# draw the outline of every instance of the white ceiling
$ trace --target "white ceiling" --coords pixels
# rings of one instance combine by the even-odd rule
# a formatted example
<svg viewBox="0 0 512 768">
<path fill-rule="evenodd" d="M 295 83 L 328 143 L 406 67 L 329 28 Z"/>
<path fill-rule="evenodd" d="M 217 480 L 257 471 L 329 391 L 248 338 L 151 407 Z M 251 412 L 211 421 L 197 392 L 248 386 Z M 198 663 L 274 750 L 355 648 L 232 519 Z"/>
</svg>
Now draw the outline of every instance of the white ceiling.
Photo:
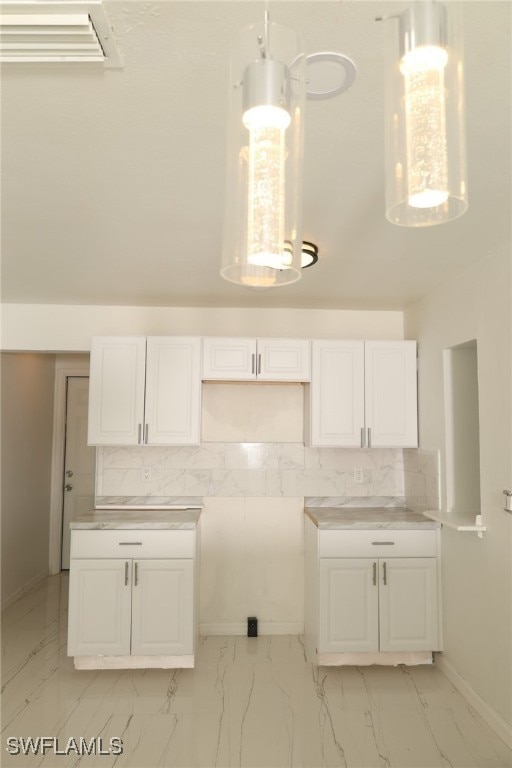
<svg viewBox="0 0 512 768">
<path fill-rule="evenodd" d="M 293 285 L 259 293 L 227 283 L 219 276 L 225 159 L 229 41 L 241 26 L 261 19 L 266 2 L 113 0 L 105 3 L 125 68 L 111 71 L 91 65 L 4 65 L 2 75 L 2 289 L 5 302 L 169 306 L 233 306 L 401 309 L 449 276 L 500 249 L 510 247 L 511 171 L 511 3 L 486 1 L 464 3 L 469 197 L 469 211 L 450 224 L 416 230 L 392 226 L 384 218 L 383 27 L 374 17 L 404 9 L 408 4 L 395 2 L 270 0 L 271 19 L 301 31 L 305 52 L 336 50 L 353 58 L 358 70 L 353 88 L 332 100 L 308 101 L 305 124 L 303 237 L 319 244 L 321 261 Z"/>
</svg>

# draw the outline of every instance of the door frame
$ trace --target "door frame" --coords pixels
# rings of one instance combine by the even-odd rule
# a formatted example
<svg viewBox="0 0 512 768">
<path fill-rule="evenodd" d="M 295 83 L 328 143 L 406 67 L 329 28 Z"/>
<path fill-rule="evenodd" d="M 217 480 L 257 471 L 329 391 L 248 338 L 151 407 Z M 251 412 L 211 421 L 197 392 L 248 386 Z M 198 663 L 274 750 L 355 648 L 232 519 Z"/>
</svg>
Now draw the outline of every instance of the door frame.
<svg viewBox="0 0 512 768">
<path fill-rule="evenodd" d="M 67 377 L 88 377 L 90 364 L 89 355 L 85 354 L 64 354 L 56 356 L 55 371 L 52 456 L 49 537 L 49 571 L 51 576 L 60 572 L 61 566 L 62 527 L 63 511 L 63 480 L 65 449 L 67 390 Z"/>
</svg>

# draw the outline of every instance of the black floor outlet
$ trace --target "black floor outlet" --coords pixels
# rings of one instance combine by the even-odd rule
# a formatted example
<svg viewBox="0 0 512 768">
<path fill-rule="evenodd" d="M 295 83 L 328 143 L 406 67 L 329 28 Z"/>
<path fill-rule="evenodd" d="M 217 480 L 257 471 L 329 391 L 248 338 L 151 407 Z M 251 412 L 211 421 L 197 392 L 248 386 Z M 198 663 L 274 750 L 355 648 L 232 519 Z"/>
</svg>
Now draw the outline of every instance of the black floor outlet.
<svg viewBox="0 0 512 768">
<path fill-rule="evenodd" d="M 248 617 L 247 622 L 247 637 L 258 637 L 258 621 L 256 617 Z"/>
</svg>

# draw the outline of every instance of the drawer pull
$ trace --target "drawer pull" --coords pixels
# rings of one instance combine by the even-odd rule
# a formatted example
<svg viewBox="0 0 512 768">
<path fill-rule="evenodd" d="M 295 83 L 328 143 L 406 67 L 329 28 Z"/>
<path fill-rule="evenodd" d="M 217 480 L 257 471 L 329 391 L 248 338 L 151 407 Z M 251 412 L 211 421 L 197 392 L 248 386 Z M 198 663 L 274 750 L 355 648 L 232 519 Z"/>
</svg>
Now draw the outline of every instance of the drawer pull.
<svg viewBox="0 0 512 768">
<path fill-rule="evenodd" d="M 372 545 L 393 545 L 396 543 L 393 541 L 374 541 L 373 540 Z"/>
<path fill-rule="evenodd" d="M 133 541 L 135 542 L 118 542 L 118 545 L 121 546 L 134 546 L 142 545 L 142 542 L 138 541 Z"/>
</svg>

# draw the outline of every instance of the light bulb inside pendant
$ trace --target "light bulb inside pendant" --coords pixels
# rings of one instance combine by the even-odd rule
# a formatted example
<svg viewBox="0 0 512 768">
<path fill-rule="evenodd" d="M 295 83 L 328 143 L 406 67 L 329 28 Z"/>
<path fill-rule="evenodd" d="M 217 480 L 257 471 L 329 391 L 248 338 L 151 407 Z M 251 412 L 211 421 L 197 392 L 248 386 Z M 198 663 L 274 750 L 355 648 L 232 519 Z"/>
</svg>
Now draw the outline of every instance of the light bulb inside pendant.
<svg viewBox="0 0 512 768">
<path fill-rule="evenodd" d="M 425 45 L 414 48 L 402 57 L 399 68 L 404 78 L 404 83 L 407 153 L 408 193 L 408 204 L 416 208 L 429 208 L 441 205 L 448 199 L 448 167 L 446 133 L 446 117 L 444 71 L 448 60 L 448 53 L 443 47 L 432 45 Z"/>
<path fill-rule="evenodd" d="M 243 123 L 249 131 L 248 170 L 248 197 L 247 254 L 249 263 L 281 270 L 284 266 L 283 246 L 285 235 L 285 181 L 284 174 L 286 151 L 284 132 L 290 123 L 290 115 L 285 109 L 269 105 L 262 105 L 248 109 L 243 116 Z"/>
<path fill-rule="evenodd" d="M 242 117 L 242 122 L 249 132 L 247 179 L 247 260 L 249 264 L 281 270 L 290 266 L 283 248 L 285 237 L 285 178 L 286 148 L 285 133 L 292 119 L 287 109 L 281 105 L 287 84 L 287 71 L 280 63 L 269 60 L 263 60 L 255 66 L 247 67 L 245 84 L 248 106 Z M 252 104 L 253 100 L 264 103 Z"/>
</svg>

